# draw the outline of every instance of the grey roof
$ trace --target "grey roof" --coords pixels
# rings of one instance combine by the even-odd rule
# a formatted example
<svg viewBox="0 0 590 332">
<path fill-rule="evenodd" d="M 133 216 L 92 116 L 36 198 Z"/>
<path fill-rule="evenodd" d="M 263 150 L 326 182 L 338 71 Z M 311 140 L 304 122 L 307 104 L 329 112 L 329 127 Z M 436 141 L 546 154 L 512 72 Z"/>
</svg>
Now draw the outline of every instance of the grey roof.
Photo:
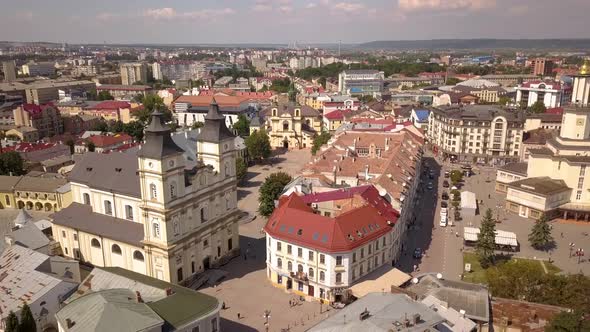
<svg viewBox="0 0 590 332">
<path fill-rule="evenodd" d="M 454 281 L 442 279 L 438 279 L 432 274 L 426 274 L 419 277 L 419 282 L 416 284 L 411 284 L 407 289 L 414 293 L 421 299 L 423 299 L 430 295 L 438 299 L 447 303 L 449 307 L 453 308 L 458 311 L 465 310 L 467 317 L 474 320 L 485 322 L 489 322 L 489 294 L 487 288 L 483 286 L 459 281 Z"/>
<path fill-rule="evenodd" d="M 403 326 L 403 331 L 408 332 L 419 332 L 426 331 L 439 325 L 445 322 L 444 318 L 424 304 L 414 301 L 405 294 L 377 293 L 369 293 L 346 307 L 335 314 L 309 329 L 310 332 L 323 332 L 368 331 L 375 332 L 395 330 L 396 326 L 401 328 L 405 319 L 412 319 L 413 314 L 419 314 L 420 318 L 419 323 L 408 327 Z M 369 312 L 369 317 L 363 320 L 359 319 L 360 314 L 366 310 Z M 394 323 L 398 321 L 400 325 Z"/>
<path fill-rule="evenodd" d="M 2 176 L 4 175 L 0 176 L 0 192 L 6 192 L 14 190 L 14 188 L 21 178 L 21 176 Z"/>
<path fill-rule="evenodd" d="M 543 147 L 545 148 L 529 149 L 529 155 L 537 157 L 544 156 L 549 157 L 555 160 L 564 160 L 570 163 L 590 163 L 590 156 L 586 155 L 576 156 L 578 155 L 555 155 L 549 148 Z M 589 148 L 586 146 L 579 146 L 579 150 L 586 150 Z"/>
<path fill-rule="evenodd" d="M 50 244 L 50 240 L 47 237 L 34 223 L 30 222 L 17 229 L 13 231 L 9 234 L 7 236 L 11 238 L 14 243 L 33 250 L 38 250 L 47 246 Z"/>
<path fill-rule="evenodd" d="M 436 114 L 451 118 L 467 121 L 471 120 L 478 121 L 491 121 L 497 116 L 505 116 L 508 122 L 513 122 L 524 123 L 524 116 L 522 111 L 515 111 L 504 109 L 500 107 L 491 105 L 454 105 L 450 106 L 444 106 L 430 109 Z"/>
<path fill-rule="evenodd" d="M 526 162 L 518 162 L 516 163 L 510 163 L 500 168 L 500 170 L 515 174 L 523 175 L 526 176 L 527 174 L 528 167 L 528 163 Z"/>
<path fill-rule="evenodd" d="M 279 117 L 283 114 L 288 114 L 294 117 L 295 109 L 300 109 L 302 117 L 319 117 L 323 114 L 321 112 L 309 106 L 305 105 L 299 105 L 292 103 L 288 103 L 286 104 L 282 104 L 273 106 L 265 109 L 260 112 L 267 118 L 271 116 L 273 108 L 277 108 L 278 112 L 277 113 Z"/>
<path fill-rule="evenodd" d="M 85 232 L 133 245 L 139 247 L 143 246 L 141 242 L 144 238 L 144 228 L 142 224 L 135 222 L 117 218 L 93 212 L 91 206 L 73 202 L 70 206 L 58 212 L 54 213 L 51 217 L 53 223 Z"/>
<path fill-rule="evenodd" d="M 69 176 L 69 181 L 84 184 L 97 189 L 123 194 L 138 198 L 141 198 L 139 177 L 137 173 L 138 165 L 137 157 L 133 154 L 121 153 L 102 154 L 93 152 L 89 152 L 82 155 L 76 163 Z"/>
<path fill-rule="evenodd" d="M 236 136 L 226 127 L 224 116 L 219 113 L 219 106 L 214 97 L 212 99 L 209 110 L 205 118 L 205 123 L 201 130 L 201 132 L 198 137 L 198 141 L 212 142 L 216 143 L 228 139 L 232 139 Z"/>
<path fill-rule="evenodd" d="M 186 168 L 192 168 L 198 164 L 197 151 L 197 140 L 199 132 L 199 129 L 194 129 L 186 131 L 173 133 L 171 137 L 175 144 L 181 148 L 184 152 L 183 156 L 186 161 Z"/>
<path fill-rule="evenodd" d="M 60 187 L 67 183 L 67 179 L 53 178 L 33 177 L 23 176 L 19 182 L 15 185 L 15 190 L 24 191 L 52 192 L 56 192 Z"/>
<path fill-rule="evenodd" d="M 535 177 L 533 178 L 529 178 L 513 182 L 509 184 L 509 187 L 522 191 L 547 196 L 569 190 L 571 190 L 566 184 L 563 180 L 555 180 L 548 177 Z"/>
<path fill-rule="evenodd" d="M 151 122 L 145 130 L 145 142 L 141 147 L 137 155 L 141 157 L 156 159 L 161 159 L 168 156 L 185 152 L 171 139 L 171 130 L 164 122 L 162 113 L 157 112 L 153 112 Z"/>
<path fill-rule="evenodd" d="M 15 225 L 18 225 L 23 226 L 31 221 L 33 221 L 33 218 L 24 208 L 20 210 L 17 216 L 14 220 Z"/>
<path fill-rule="evenodd" d="M 113 331 L 141 331 L 150 330 L 156 327 L 163 325 L 164 320 L 157 315 L 147 304 L 137 301 L 135 293 L 128 289 L 108 289 L 85 295 L 68 304 L 56 313 L 56 317 L 60 324 L 65 330 L 73 332 L 100 331 L 108 332 Z M 69 319 L 72 322 L 73 326 L 67 328 Z"/>
</svg>

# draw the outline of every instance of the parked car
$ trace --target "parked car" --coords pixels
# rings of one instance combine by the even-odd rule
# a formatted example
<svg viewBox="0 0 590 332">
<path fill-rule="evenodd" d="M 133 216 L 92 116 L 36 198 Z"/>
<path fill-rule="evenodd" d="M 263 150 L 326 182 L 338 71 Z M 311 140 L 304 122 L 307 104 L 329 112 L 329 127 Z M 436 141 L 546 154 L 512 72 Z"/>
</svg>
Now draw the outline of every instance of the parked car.
<svg viewBox="0 0 590 332">
<path fill-rule="evenodd" d="M 441 217 L 444 216 L 446 217 L 448 213 L 448 212 L 447 208 L 441 208 L 440 213 Z"/>
<path fill-rule="evenodd" d="M 444 176 L 444 178 L 449 178 L 450 176 L 450 172 L 449 171 L 445 171 Z"/>
<path fill-rule="evenodd" d="M 461 219 L 461 215 L 459 211 L 455 210 L 454 215 L 454 220 L 456 221 L 460 221 Z"/>
<path fill-rule="evenodd" d="M 446 227 L 447 225 L 447 220 L 446 216 L 442 217 L 441 218 L 439 224 L 440 227 Z"/>
<path fill-rule="evenodd" d="M 413 257 L 416 259 L 420 259 L 422 256 L 422 252 L 421 248 L 417 248 L 414 250 Z"/>
<path fill-rule="evenodd" d="M 444 188 L 448 188 L 450 185 L 448 181 L 446 180 L 444 181 L 443 182 L 443 186 Z"/>
<path fill-rule="evenodd" d="M 448 193 L 445 191 L 444 190 L 441 196 L 442 200 L 448 200 L 449 198 Z"/>
<path fill-rule="evenodd" d="M 441 208 L 448 208 L 448 205 L 446 201 L 441 201 Z"/>
</svg>

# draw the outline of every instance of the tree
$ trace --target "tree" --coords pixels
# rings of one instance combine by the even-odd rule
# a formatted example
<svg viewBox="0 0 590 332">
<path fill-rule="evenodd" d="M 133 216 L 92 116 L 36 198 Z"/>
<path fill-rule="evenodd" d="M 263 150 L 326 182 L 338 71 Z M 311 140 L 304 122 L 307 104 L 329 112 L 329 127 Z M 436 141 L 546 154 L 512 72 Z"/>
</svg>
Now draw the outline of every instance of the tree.
<svg viewBox="0 0 590 332">
<path fill-rule="evenodd" d="M 486 211 L 481 223 L 480 230 L 476 247 L 476 252 L 479 259 L 481 265 L 485 268 L 493 264 L 494 260 L 495 238 L 495 222 L 492 216 L 492 210 L 488 208 Z"/>
<path fill-rule="evenodd" d="M 322 133 L 314 138 L 313 143 L 311 150 L 312 155 L 315 155 L 322 145 L 326 144 L 326 143 L 330 140 L 331 136 L 330 132 L 322 131 Z"/>
<path fill-rule="evenodd" d="M 195 123 L 194 121 L 192 125 L 191 128 L 192 130 L 200 128 L 204 126 L 204 123 L 199 121 L 196 121 Z"/>
<path fill-rule="evenodd" d="M 505 106 L 512 102 L 512 100 L 511 98 L 506 96 L 501 96 L 503 97 L 500 97 L 497 103 L 498 105 Z"/>
<path fill-rule="evenodd" d="M 548 219 L 544 213 L 535 223 L 528 237 L 528 239 L 532 247 L 538 250 L 545 250 L 549 248 L 554 245 L 554 239 L 551 234 L 551 229 L 548 223 Z"/>
<path fill-rule="evenodd" d="M 17 315 L 12 311 L 10 311 L 7 317 L 5 322 L 6 326 L 5 327 L 5 332 L 18 332 L 19 330 L 19 324 Z"/>
<path fill-rule="evenodd" d="M 531 105 L 528 109 L 529 112 L 537 114 L 544 113 L 545 113 L 546 109 L 546 108 L 545 104 L 541 101 L 537 101 Z"/>
<path fill-rule="evenodd" d="M 128 123 L 123 125 L 122 131 L 129 135 L 133 137 L 136 142 L 140 142 L 143 140 L 144 134 L 144 124 L 138 121 L 131 121 Z"/>
<path fill-rule="evenodd" d="M 101 121 L 94 126 L 93 131 L 107 132 L 109 131 L 109 127 L 107 123 L 106 122 L 101 120 Z"/>
<path fill-rule="evenodd" d="M 37 332 L 35 320 L 30 309 L 30 308 L 27 303 L 24 303 L 24 304 L 21 310 L 21 314 L 19 327 L 18 331 L 21 332 Z"/>
<path fill-rule="evenodd" d="M 460 183 L 463 179 L 463 174 L 461 171 L 457 170 L 453 170 L 450 174 L 450 178 L 453 185 Z"/>
<path fill-rule="evenodd" d="M 167 122 L 172 119 L 172 114 L 165 106 L 162 98 L 155 94 L 146 94 L 141 100 L 143 105 L 143 109 L 136 112 L 136 116 L 140 122 L 145 124 L 149 122 L 152 113 L 156 110 L 163 111 L 164 115 L 164 121 Z"/>
<path fill-rule="evenodd" d="M 90 152 L 94 152 L 96 147 L 95 148 L 95 144 L 91 141 L 88 141 L 86 145 L 88 151 Z"/>
<path fill-rule="evenodd" d="M 237 121 L 233 124 L 233 128 L 237 131 L 239 136 L 247 136 L 249 135 L 250 127 L 250 122 L 247 117 L 243 114 L 238 115 L 238 121 Z"/>
<path fill-rule="evenodd" d="M 236 176 L 239 182 L 240 181 L 241 181 L 246 177 L 247 173 L 248 166 L 247 165 L 243 158 L 239 157 L 237 158 L 236 159 Z"/>
<path fill-rule="evenodd" d="M 444 84 L 449 85 L 455 85 L 462 81 L 461 80 L 455 77 L 450 77 L 446 79 L 446 83 Z"/>
<path fill-rule="evenodd" d="M 322 87 L 326 88 L 326 85 L 327 81 L 326 77 L 320 77 L 318 80 L 318 85 L 319 83 Z"/>
<path fill-rule="evenodd" d="M 124 125 L 122 121 L 113 121 L 109 126 L 109 131 L 115 133 L 119 133 L 123 131 L 124 127 Z"/>
<path fill-rule="evenodd" d="M 110 100 L 114 100 L 114 98 L 110 93 L 109 91 L 102 91 L 97 94 L 97 100 L 101 101 Z"/>
<path fill-rule="evenodd" d="M 256 160 L 261 160 L 265 159 L 269 157 L 271 153 L 270 139 L 264 129 L 259 130 L 261 131 L 256 131 L 246 138 L 245 143 L 250 157 Z"/>
<path fill-rule="evenodd" d="M 590 320 L 586 319 L 582 312 L 578 310 L 578 311 L 571 312 L 563 311 L 554 316 L 549 325 L 545 327 L 545 332 L 573 332 L 590 331 Z"/>
<path fill-rule="evenodd" d="M 288 98 L 290 102 L 296 102 L 297 95 L 297 91 L 293 82 L 291 82 L 289 86 L 288 97 Z"/>
<path fill-rule="evenodd" d="M 259 211 L 263 216 L 267 216 L 271 215 L 275 207 L 274 202 L 278 199 L 284 188 L 292 179 L 290 175 L 286 173 L 282 172 L 278 172 L 270 175 L 266 178 L 259 191 L 260 192 L 259 201 L 260 205 L 259 207 Z"/>
<path fill-rule="evenodd" d="M 3 152 L 5 153 L 0 154 L 0 175 L 9 175 L 16 176 L 25 174 L 24 165 L 24 161 L 18 152 L 13 151 Z"/>
</svg>

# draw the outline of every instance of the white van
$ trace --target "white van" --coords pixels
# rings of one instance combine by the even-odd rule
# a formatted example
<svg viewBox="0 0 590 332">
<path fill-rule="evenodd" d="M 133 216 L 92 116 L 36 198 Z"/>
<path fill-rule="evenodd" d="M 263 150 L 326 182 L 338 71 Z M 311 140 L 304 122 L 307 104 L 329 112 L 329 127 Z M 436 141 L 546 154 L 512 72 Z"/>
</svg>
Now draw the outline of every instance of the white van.
<svg viewBox="0 0 590 332">
<path fill-rule="evenodd" d="M 441 216 L 441 218 L 439 224 L 440 227 L 446 227 L 447 225 L 447 219 L 446 214 L 445 216 Z"/>
</svg>

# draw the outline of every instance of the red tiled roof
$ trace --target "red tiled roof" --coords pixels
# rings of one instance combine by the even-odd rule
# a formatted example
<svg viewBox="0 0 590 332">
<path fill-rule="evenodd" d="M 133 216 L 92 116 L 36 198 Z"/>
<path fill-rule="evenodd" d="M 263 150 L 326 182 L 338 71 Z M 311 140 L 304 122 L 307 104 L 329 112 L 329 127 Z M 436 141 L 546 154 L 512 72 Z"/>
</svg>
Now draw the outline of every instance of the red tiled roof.
<svg viewBox="0 0 590 332">
<path fill-rule="evenodd" d="M 108 135 L 98 135 L 90 136 L 87 140 L 91 141 L 97 147 L 106 147 L 125 142 L 133 140 L 130 135 L 124 134 Z"/>
<path fill-rule="evenodd" d="M 116 101 L 112 100 L 110 101 L 104 101 L 93 106 L 92 109 L 101 110 L 115 110 L 129 108 L 131 107 L 130 103 L 123 101 Z"/>
<path fill-rule="evenodd" d="M 34 104 L 23 104 L 22 106 L 24 111 L 32 115 L 38 114 L 48 108 L 53 107 L 53 106 L 52 102 L 47 104 L 40 105 Z"/>
<path fill-rule="evenodd" d="M 554 108 L 550 108 L 546 109 L 545 114 L 557 114 L 562 115 L 564 111 L 565 110 L 561 107 L 556 107 Z"/>
<path fill-rule="evenodd" d="M 341 252 L 353 250 L 390 232 L 397 219 L 397 211 L 392 212 L 387 209 L 383 209 L 383 205 L 390 205 L 380 196 L 375 188 L 371 186 L 365 190 L 365 199 L 367 204 L 343 213 L 334 218 L 318 215 L 305 203 L 304 198 L 293 193 L 289 196 L 281 198 L 279 206 L 269 219 L 264 229 L 270 235 L 281 240 L 325 252 Z M 338 198 L 340 193 L 326 194 Z"/>
<path fill-rule="evenodd" d="M 212 95 L 208 95 L 190 96 L 182 95 L 177 98 L 173 103 L 189 103 L 193 106 L 208 106 L 211 104 L 213 97 Z M 238 107 L 250 98 L 239 96 L 228 96 L 218 95 L 214 97 L 216 101 L 220 107 Z"/>
<path fill-rule="evenodd" d="M 348 113 L 352 111 L 349 109 L 346 110 L 336 110 L 328 113 L 324 115 L 325 118 L 329 120 L 340 120 L 344 119 L 345 113 Z"/>
<path fill-rule="evenodd" d="M 53 147 L 57 144 L 55 143 L 32 143 L 20 142 L 22 143 L 17 143 L 16 145 L 5 147 L 3 147 L 3 152 L 9 152 L 13 151 L 20 152 L 29 152 L 43 150 Z"/>
</svg>

